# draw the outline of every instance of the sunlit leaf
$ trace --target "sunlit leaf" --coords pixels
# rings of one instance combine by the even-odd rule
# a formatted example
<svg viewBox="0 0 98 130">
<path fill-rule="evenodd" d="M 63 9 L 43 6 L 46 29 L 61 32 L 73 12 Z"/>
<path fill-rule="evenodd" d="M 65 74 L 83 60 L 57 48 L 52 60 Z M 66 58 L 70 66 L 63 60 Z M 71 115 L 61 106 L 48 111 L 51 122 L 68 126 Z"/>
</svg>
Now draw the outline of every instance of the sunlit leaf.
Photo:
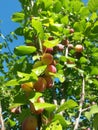
<svg viewBox="0 0 98 130">
<path fill-rule="evenodd" d="M 58 43 L 59 45 L 59 39 L 55 39 L 57 40 L 53 40 L 49 41 L 49 40 L 44 41 L 43 45 L 48 48 L 51 48 L 57 45 Z"/>
<path fill-rule="evenodd" d="M 25 55 L 31 54 L 35 52 L 36 50 L 36 48 L 32 46 L 17 46 L 14 50 L 15 54 L 20 56 Z"/>
<path fill-rule="evenodd" d="M 91 67 L 92 71 L 91 69 L 91 75 L 98 75 L 98 67 L 91 66 L 93 67 Z"/>
<path fill-rule="evenodd" d="M 17 12 L 13 14 L 11 19 L 13 20 L 11 21 L 18 22 L 22 22 L 23 21 L 25 16 L 24 13 L 20 12 Z"/>
<path fill-rule="evenodd" d="M 98 113 L 94 116 L 93 123 L 93 130 L 98 130 Z"/>
<path fill-rule="evenodd" d="M 37 92 L 35 93 L 34 93 L 33 97 L 30 97 L 29 100 L 33 103 L 37 101 L 38 97 L 42 96 L 42 93 Z"/>
<path fill-rule="evenodd" d="M 9 86 L 14 86 L 19 85 L 18 81 L 15 79 L 13 79 L 9 81 L 4 85 Z"/>
<path fill-rule="evenodd" d="M 52 111 L 56 109 L 56 105 L 48 103 L 34 103 L 34 106 L 36 110 L 43 108 L 47 110 L 48 111 Z"/>
<path fill-rule="evenodd" d="M 42 23 L 38 20 L 33 18 L 32 21 L 32 27 L 34 27 L 34 28 L 37 32 L 38 36 L 39 34 L 40 39 L 43 39 L 44 37 L 44 31 L 42 25 Z"/>
<path fill-rule="evenodd" d="M 46 130 L 57 130 L 55 129 L 59 130 L 63 130 L 61 125 L 57 119 L 54 123 L 53 121 L 49 126 L 47 126 Z"/>
<path fill-rule="evenodd" d="M 70 123 L 69 121 L 65 120 L 65 119 L 62 115 L 58 114 L 56 114 L 53 119 L 53 122 L 55 120 L 59 120 L 60 124 L 64 127 L 66 128 Z"/>
<path fill-rule="evenodd" d="M 75 101 L 70 99 L 70 100 L 67 101 L 57 109 L 57 113 L 58 113 L 67 109 L 71 109 L 79 105 L 75 102 Z"/>
<path fill-rule="evenodd" d="M 88 7 L 91 12 L 97 11 L 98 9 L 98 0 L 89 0 L 88 3 Z"/>
<path fill-rule="evenodd" d="M 45 70 L 47 66 L 48 65 L 42 65 L 44 66 L 37 67 L 33 69 L 32 68 L 32 72 L 33 72 L 38 76 L 42 74 Z"/>
<path fill-rule="evenodd" d="M 93 105 L 93 107 L 92 105 L 89 112 L 85 112 L 85 116 L 86 116 L 88 120 L 90 120 L 92 115 L 98 113 L 98 106 L 97 105 Z"/>
</svg>

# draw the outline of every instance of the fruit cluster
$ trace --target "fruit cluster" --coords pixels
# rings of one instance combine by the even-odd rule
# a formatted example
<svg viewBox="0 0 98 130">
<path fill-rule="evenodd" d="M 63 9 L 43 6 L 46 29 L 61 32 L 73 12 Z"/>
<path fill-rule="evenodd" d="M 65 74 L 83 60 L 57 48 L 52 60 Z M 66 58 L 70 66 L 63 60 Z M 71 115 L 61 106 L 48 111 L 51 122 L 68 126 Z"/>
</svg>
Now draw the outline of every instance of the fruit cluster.
<svg viewBox="0 0 98 130">
<path fill-rule="evenodd" d="M 37 81 L 35 82 L 29 82 L 21 84 L 21 88 L 28 94 L 28 93 L 33 91 L 38 92 L 44 92 L 46 88 L 47 89 L 51 88 L 55 85 L 54 84 L 52 73 L 56 73 L 57 72 L 56 65 L 56 61 L 54 59 L 53 55 L 52 55 L 55 51 L 55 49 L 57 54 L 57 51 L 62 52 L 66 49 L 64 48 L 68 48 L 68 52 L 69 51 L 72 49 L 74 49 L 74 50 L 77 54 L 82 53 L 83 49 L 83 46 L 80 44 L 78 44 L 74 46 L 74 45 L 70 43 L 70 42 L 67 38 L 63 40 L 62 39 L 61 43 L 60 43 L 53 48 L 46 48 L 42 43 L 42 46 L 43 52 L 41 57 L 40 60 L 36 61 L 33 65 L 33 69 L 34 69 L 41 66 L 46 65 L 46 68 L 43 74 L 39 76 Z M 38 121 L 35 115 L 37 115 L 42 114 L 44 110 L 43 108 L 37 109 L 37 111 L 34 105 L 34 103 L 46 103 L 45 102 L 43 97 L 38 97 L 38 99 L 32 103 L 31 101 L 30 104 L 29 103 L 31 113 L 34 114 L 33 116 L 30 116 L 25 119 L 22 124 L 22 130 L 26 130 L 29 129 L 36 130 L 36 128 L 38 125 Z M 70 29 L 70 34 L 73 34 L 74 33 L 74 29 Z M 73 64 L 73 61 L 68 60 L 67 63 L 69 64 Z M 48 41 L 49 40 L 53 40 L 53 37 L 49 37 Z M 13 111 L 18 109 L 13 109 L 12 112 L 14 113 Z"/>
<path fill-rule="evenodd" d="M 31 92 L 32 92 L 32 90 L 39 92 L 44 92 L 46 88 L 48 89 L 53 87 L 54 83 L 52 76 L 51 72 L 52 73 L 56 73 L 57 69 L 56 71 L 56 65 L 55 67 L 54 60 L 52 54 L 48 53 L 43 53 L 43 54 L 40 59 L 40 60 L 35 62 L 33 66 L 33 68 L 35 68 L 39 67 L 43 65 L 46 65 L 46 70 L 45 68 L 44 74 L 39 76 L 37 81 L 35 82 L 29 82 L 22 84 L 21 83 L 21 88 L 25 91 L 27 95 Z M 36 115 L 37 115 L 41 114 L 44 110 L 44 108 L 41 108 L 36 110 L 34 103 L 45 103 L 44 98 L 42 97 L 37 97 L 39 98 L 32 103 L 30 100 L 30 110 L 33 115 L 28 117 L 23 121 L 22 125 L 22 129 L 24 130 L 30 127 L 31 128 L 35 130 L 38 125 L 37 122 L 38 120 L 36 116 L 33 116 Z M 35 125 L 33 124 L 34 122 L 35 124 Z M 25 123 L 28 122 L 27 124 Z"/>
</svg>

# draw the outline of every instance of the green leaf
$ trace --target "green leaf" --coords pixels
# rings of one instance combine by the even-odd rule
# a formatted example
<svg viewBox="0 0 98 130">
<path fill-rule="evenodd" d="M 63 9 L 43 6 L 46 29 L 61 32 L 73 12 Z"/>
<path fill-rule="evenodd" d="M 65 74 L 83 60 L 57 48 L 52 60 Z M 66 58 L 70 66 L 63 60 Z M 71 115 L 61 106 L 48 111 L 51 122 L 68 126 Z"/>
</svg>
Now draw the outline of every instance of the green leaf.
<svg viewBox="0 0 98 130">
<path fill-rule="evenodd" d="M 91 108 L 89 112 L 85 112 L 85 115 L 88 120 L 90 120 L 92 115 L 98 113 L 98 106 L 97 105 L 93 105 L 92 107 L 91 105 Z"/>
<path fill-rule="evenodd" d="M 93 23 L 97 17 L 97 13 L 95 12 L 93 12 L 91 18 L 89 19 L 93 20 Z"/>
<path fill-rule="evenodd" d="M 62 84 L 65 80 L 65 78 L 64 74 L 56 73 L 57 74 L 52 74 L 54 77 L 59 79 Z"/>
<path fill-rule="evenodd" d="M 96 52 L 91 55 L 98 60 L 98 52 Z"/>
<path fill-rule="evenodd" d="M 33 72 L 38 76 L 40 76 L 45 70 L 47 66 L 48 65 L 42 65 L 44 66 L 37 67 L 33 69 L 32 68 L 32 72 Z"/>
<path fill-rule="evenodd" d="M 18 28 L 14 31 L 15 33 L 16 34 L 22 36 L 23 34 L 23 29 L 24 28 L 20 27 Z"/>
<path fill-rule="evenodd" d="M 47 1 L 45 0 L 41 0 L 44 2 L 45 8 L 48 8 L 52 5 L 53 1 L 51 0 Z"/>
<path fill-rule="evenodd" d="M 17 81 L 21 84 L 22 83 L 33 81 L 31 82 L 38 80 L 38 79 L 37 75 L 33 72 L 29 73 L 31 74 L 20 72 L 18 70 L 17 74 L 19 78 L 20 77 L 19 81 Z"/>
<path fill-rule="evenodd" d="M 63 24 L 55 23 L 51 23 L 49 26 L 50 29 L 53 33 L 57 32 L 55 33 L 59 32 L 62 32 L 63 30 Z"/>
<path fill-rule="evenodd" d="M 69 19 L 67 15 L 61 18 L 61 23 L 67 25 L 69 21 Z"/>
<path fill-rule="evenodd" d="M 27 116 L 28 117 L 31 116 L 31 113 L 30 109 L 22 109 L 22 111 L 19 115 L 19 120 L 21 124 Z"/>
<path fill-rule="evenodd" d="M 93 28 L 92 29 L 93 34 L 94 33 L 98 33 L 98 21 L 96 22 L 95 23 Z"/>
<path fill-rule="evenodd" d="M 59 121 L 57 119 L 56 121 L 51 123 L 46 129 L 47 130 L 63 130 L 61 125 Z"/>
<path fill-rule="evenodd" d="M 83 7 L 83 3 L 79 1 L 75 0 L 77 1 L 71 1 L 71 7 L 72 11 L 76 12 L 80 12 L 79 11 L 81 7 L 82 5 Z M 77 7 L 77 5 L 78 5 L 78 6 Z"/>
<path fill-rule="evenodd" d="M 67 109 L 70 109 L 75 107 L 79 105 L 75 102 L 75 101 L 70 99 L 70 100 L 67 101 L 57 109 L 57 113 L 58 113 Z"/>
<path fill-rule="evenodd" d="M 17 12 L 13 14 L 11 20 L 15 22 L 22 22 L 23 21 L 25 16 L 24 13 L 18 12 Z"/>
<path fill-rule="evenodd" d="M 46 40 L 44 41 L 43 45 L 48 48 L 52 48 L 58 44 L 59 44 L 59 39 L 55 39 L 57 40 L 50 40 L 52 41 Z"/>
<path fill-rule="evenodd" d="M 15 79 L 9 81 L 4 85 L 9 86 L 14 86 L 19 85 L 18 81 Z"/>
<path fill-rule="evenodd" d="M 81 22 L 75 22 L 74 27 L 75 31 L 79 32 L 83 32 L 85 29 L 86 25 L 86 21 L 84 20 L 79 21 Z"/>
<path fill-rule="evenodd" d="M 32 28 L 33 26 L 40 38 L 41 39 L 43 40 L 44 38 L 44 31 L 42 25 L 42 23 L 38 20 L 33 18 L 32 21 Z"/>
<path fill-rule="evenodd" d="M 26 104 L 27 102 L 26 95 L 24 93 L 20 94 L 21 93 L 17 94 L 14 98 L 13 105 L 12 106 L 14 107 Z"/>
<path fill-rule="evenodd" d="M 7 122 L 10 126 L 10 127 L 14 127 L 16 124 L 16 122 L 10 119 L 8 119 Z"/>
<path fill-rule="evenodd" d="M 88 7 L 91 12 L 96 12 L 98 9 L 98 0 L 89 0 L 88 3 Z"/>
<path fill-rule="evenodd" d="M 84 58 L 86 57 L 81 57 L 79 61 L 81 64 L 85 63 L 83 64 L 88 63 L 88 59 Z"/>
<path fill-rule="evenodd" d="M 60 124 L 65 128 L 69 125 L 70 125 L 70 122 L 66 120 L 65 119 L 62 115 L 58 114 L 56 114 L 53 119 L 53 121 L 59 120 Z"/>
<path fill-rule="evenodd" d="M 97 86 L 98 89 L 98 80 L 97 79 L 93 79 L 93 83 Z"/>
<path fill-rule="evenodd" d="M 21 56 L 31 54 L 35 52 L 36 50 L 36 48 L 32 46 L 19 46 L 14 49 L 15 54 Z"/>
<path fill-rule="evenodd" d="M 54 104 L 46 103 L 34 103 L 34 106 L 36 110 L 43 108 L 47 110 L 48 111 L 52 111 L 56 109 L 56 106 Z"/>
<path fill-rule="evenodd" d="M 34 97 L 30 97 L 29 100 L 33 103 L 37 101 L 38 97 L 42 96 L 42 93 L 36 92 L 35 92 L 33 96 Z"/>
<path fill-rule="evenodd" d="M 81 33 L 81 29 L 80 32 L 78 29 L 77 31 L 79 32 L 75 32 L 73 36 L 73 40 L 79 41 L 83 39 L 84 37 L 85 36 Z"/>
<path fill-rule="evenodd" d="M 98 130 L 98 115 L 97 113 L 94 117 L 93 122 L 93 130 Z"/>
<path fill-rule="evenodd" d="M 84 7 L 81 7 L 79 12 L 82 18 L 83 17 L 87 17 L 89 14 L 90 13 L 88 8 L 83 6 Z"/>
<path fill-rule="evenodd" d="M 92 66 L 91 69 L 91 75 L 98 75 L 98 67 L 96 67 Z"/>
<path fill-rule="evenodd" d="M 70 109 L 75 107 L 79 105 L 73 100 L 71 99 L 67 101 L 57 109 L 57 113 L 58 113 L 67 109 Z"/>
</svg>

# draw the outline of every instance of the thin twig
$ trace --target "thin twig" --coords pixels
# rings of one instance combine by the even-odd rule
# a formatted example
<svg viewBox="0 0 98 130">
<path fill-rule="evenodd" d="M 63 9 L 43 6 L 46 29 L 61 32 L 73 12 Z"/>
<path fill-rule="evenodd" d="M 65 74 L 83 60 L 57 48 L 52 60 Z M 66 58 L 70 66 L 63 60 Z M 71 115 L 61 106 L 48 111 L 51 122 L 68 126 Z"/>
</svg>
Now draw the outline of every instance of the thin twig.
<svg viewBox="0 0 98 130">
<path fill-rule="evenodd" d="M 90 110 L 91 106 L 88 107 L 83 109 L 82 108 L 82 112 L 84 112 L 88 110 Z"/>
<path fill-rule="evenodd" d="M 77 130 L 79 125 L 79 121 L 82 113 L 82 109 L 84 101 L 85 93 L 85 82 L 83 74 L 82 76 L 83 80 L 82 81 L 82 90 L 80 102 L 79 106 L 80 110 L 79 108 L 79 114 L 77 118 L 75 123 L 74 130 Z"/>
<path fill-rule="evenodd" d="M 6 39 L 4 35 L 0 33 L 0 35 L 7 45 L 7 47 L 9 51 L 9 52 L 12 56 L 12 53 L 9 47 Z"/>
</svg>

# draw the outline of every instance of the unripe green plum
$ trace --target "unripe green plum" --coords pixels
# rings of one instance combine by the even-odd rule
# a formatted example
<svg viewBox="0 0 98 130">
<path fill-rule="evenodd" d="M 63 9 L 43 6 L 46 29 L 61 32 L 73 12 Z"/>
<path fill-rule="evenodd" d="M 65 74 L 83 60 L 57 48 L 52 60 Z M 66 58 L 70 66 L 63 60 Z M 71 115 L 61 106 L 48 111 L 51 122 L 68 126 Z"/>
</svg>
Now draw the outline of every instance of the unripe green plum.
<svg viewBox="0 0 98 130">
<path fill-rule="evenodd" d="M 43 92 L 46 88 L 47 84 L 46 80 L 42 77 L 40 77 L 39 76 L 38 81 L 37 80 L 34 84 L 34 89 L 39 92 Z"/>
<path fill-rule="evenodd" d="M 53 56 L 49 53 L 44 53 L 41 59 L 42 63 L 47 65 L 51 64 L 53 60 Z"/>
</svg>

